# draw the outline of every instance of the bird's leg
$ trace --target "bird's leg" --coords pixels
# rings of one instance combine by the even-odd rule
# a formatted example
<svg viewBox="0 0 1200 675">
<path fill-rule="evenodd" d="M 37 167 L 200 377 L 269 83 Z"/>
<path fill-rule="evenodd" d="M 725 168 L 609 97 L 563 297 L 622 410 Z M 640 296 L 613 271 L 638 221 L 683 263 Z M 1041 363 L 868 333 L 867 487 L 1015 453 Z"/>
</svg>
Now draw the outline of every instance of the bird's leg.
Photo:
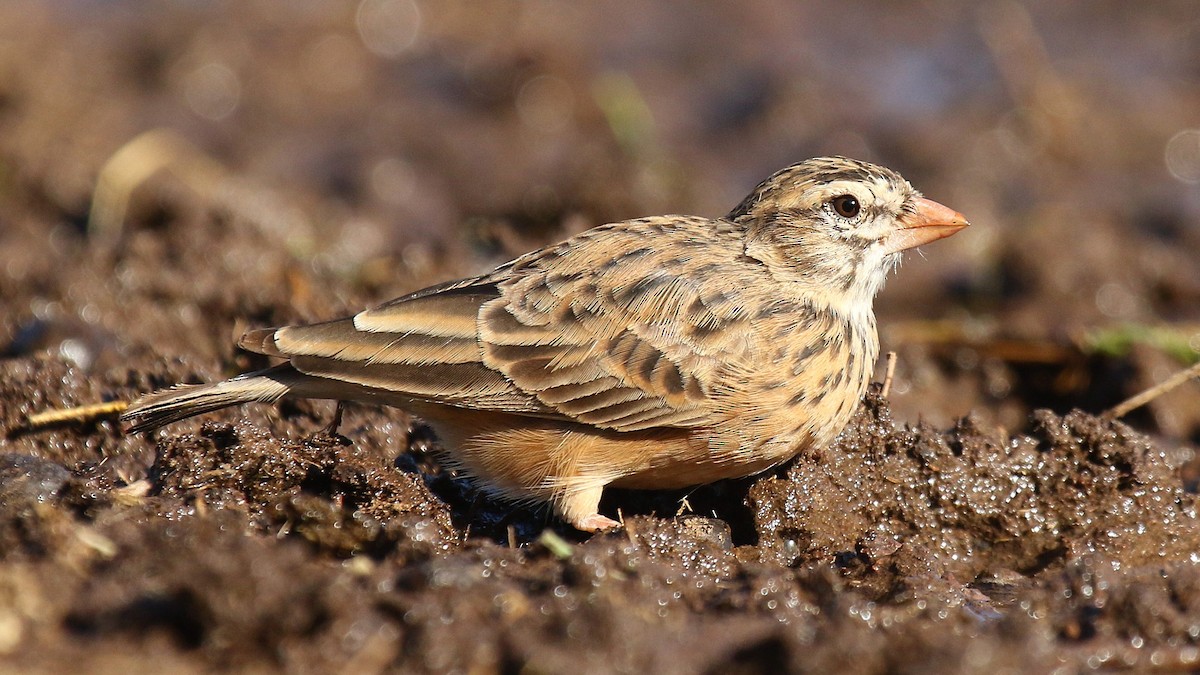
<svg viewBox="0 0 1200 675">
<path fill-rule="evenodd" d="M 566 521 L 581 531 L 597 532 L 621 527 L 620 523 L 600 514 L 598 510 L 604 486 L 599 484 L 579 489 L 569 489 L 555 501 L 555 508 Z"/>
<path fill-rule="evenodd" d="M 325 430 L 326 435 L 332 437 L 336 437 L 342 421 L 345 403 L 343 400 L 337 400 L 333 418 Z"/>
</svg>

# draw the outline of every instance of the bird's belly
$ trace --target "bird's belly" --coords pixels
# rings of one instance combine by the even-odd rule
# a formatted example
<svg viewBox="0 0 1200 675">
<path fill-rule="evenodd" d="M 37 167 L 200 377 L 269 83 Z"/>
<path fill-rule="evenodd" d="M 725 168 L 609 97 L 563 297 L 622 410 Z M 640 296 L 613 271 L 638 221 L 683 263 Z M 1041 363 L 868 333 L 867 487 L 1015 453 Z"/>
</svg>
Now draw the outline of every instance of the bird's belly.
<svg viewBox="0 0 1200 675">
<path fill-rule="evenodd" d="M 442 442 L 449 464 L 467 472 L 483 487 L 495 493 L 518 499 L 551 499 L 556 493 L 589 484 L 609 484 L 636 475 L 647 475 L 649 480 L 642 487 L 665 488 L 716 480 L 712 478 L 680 483 L 675 477 L 704 455 L 708 437 L 677 429 L 657 429 L 635 432 L 608 431 L 566 422 L 429 406 L 419 412 L 434 426 Z"/>
<path fill-rule="evenodd" d="M 724 479 L 744 477 L 758 473 L 778 464 L 791 456 L 749 453 L 733 458 L 727 456 L 719 457 L 711 453 L 688 453 L 688 456 L 672 456 L 656 457 L 651 466 L 613 481 L 612 486 L 635 489 L 674 489 L 709 483 Z"/>
</svg>

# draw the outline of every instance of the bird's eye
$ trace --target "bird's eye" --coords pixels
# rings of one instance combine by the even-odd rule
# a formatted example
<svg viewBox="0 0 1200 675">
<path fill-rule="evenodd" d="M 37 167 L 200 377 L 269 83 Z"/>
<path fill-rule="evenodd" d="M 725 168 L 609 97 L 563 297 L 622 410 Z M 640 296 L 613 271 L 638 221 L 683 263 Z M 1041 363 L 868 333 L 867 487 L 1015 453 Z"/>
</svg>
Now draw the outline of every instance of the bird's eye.
<svg viewBox="0 0 1200 675">
<path fill-rule="evenodd" d="M 833 209 L 838 215 L 848 219 L 852 219 L 858 216 L 861 210 L 860 204 L 856 197 L 849 195 L 841 195 L 832 199 L 830 203 Z"/>
</svg>

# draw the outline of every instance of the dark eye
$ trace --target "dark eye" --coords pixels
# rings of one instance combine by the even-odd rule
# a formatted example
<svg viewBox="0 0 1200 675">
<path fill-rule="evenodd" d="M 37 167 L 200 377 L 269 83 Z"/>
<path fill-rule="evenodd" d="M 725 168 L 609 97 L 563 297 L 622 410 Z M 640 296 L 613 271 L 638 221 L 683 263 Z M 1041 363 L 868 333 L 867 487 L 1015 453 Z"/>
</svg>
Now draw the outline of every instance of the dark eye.
<svg viewBox="0 0 1200 675">
<path fill-rule="evenodd" d="M 858 216 L 861 210 L 860 202 L 853 195 L 843 195 L 833 198 L 830 202 L 831 206 L 838 215 L 848 219 L 852 219 Z"/>
</svg>

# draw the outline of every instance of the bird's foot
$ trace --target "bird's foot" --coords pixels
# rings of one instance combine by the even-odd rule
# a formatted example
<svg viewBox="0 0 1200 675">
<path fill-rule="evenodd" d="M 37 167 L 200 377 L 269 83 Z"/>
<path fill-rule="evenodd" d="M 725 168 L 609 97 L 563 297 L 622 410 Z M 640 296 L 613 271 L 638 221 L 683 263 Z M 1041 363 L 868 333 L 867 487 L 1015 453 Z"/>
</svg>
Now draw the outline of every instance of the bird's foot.
<svg viewBox="0 0 1200 675">
<path fill-rule="evenodd" d="M 622 527 L 620 523 L 600 514 L 599 507 L 604 485 L 593 483 L 584 487 L 576 486 L 560 495 L 556 501 L 556 509 L 563 519 L 579 530 L 587 532 L 598 532 Z"/>
<path fill-rule="evenodd" d="M 621 523 L 598 513 L 595 513 L 579 519 L 573 522 L 573 526 L 582 531 L 593 532 L 597 532 L 614 529 L 622 527 Z"/>
</svg>

